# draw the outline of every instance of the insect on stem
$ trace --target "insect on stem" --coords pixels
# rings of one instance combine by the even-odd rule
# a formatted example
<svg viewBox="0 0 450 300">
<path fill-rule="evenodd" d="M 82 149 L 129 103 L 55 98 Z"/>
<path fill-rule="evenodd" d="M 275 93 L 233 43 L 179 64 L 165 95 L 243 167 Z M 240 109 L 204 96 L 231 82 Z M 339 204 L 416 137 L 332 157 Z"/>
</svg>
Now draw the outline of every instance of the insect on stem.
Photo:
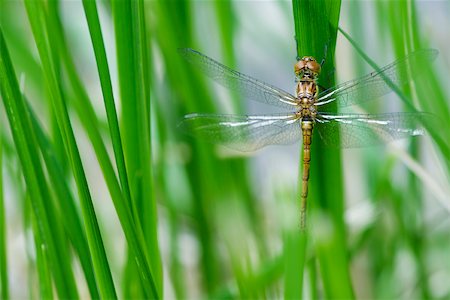
<svg viewBox="0 0 450 300">
<path fill-rule="evenodd" d="M 437 49 L 422 49 L 362 77 L 348 81 L 319 92 L 319 75 L 321 71 L 321 65 L 313 56 L 304 56 L 295 63 L 294 67 L 296 87 L 295 95 L 234 70 L 192 49 L 179 49 L 180 53 L 187 61 L 223 86 L 239 92 L 243 97 L 279 107 L 290 111 L 285 113 L 265 115 L 243 115 L 187 114 L 179 126 L 192 134 L 240 151 L 254 151 L 270 144 L 290 144 L 303 138 L 303 162 L 302 189 L 300 199 L 300 227 L 303 232 L 307 225 L 306 219 L 309 175 L 310 171 L 310 149 L 313 127 L 318 132 L 324 146 L 342 148 L 356 148 L 380 144 L 394 140 L 425 134 L 423 123 L 433 123 L 434 117 L 422 112 L 371 114 L 337 113 L 335 109 L 364 103 L 389 93 L 393 86 L 402 86 L 412 80 L 411 71 L 421 69 L 409 67 L 431 63 L 437 56 Z M 335 107 L 326 107 L 333 102 Z M 327 48 L 323 57 L 327 57 Z"/>
</svg>

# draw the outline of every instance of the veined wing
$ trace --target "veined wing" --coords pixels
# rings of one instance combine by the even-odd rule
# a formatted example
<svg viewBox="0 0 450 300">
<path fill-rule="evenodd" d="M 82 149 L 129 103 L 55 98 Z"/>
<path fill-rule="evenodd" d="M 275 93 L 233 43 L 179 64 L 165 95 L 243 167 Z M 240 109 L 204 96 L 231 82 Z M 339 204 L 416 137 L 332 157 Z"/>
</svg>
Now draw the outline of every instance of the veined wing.
<svg viewBox="0 0 450 300">
<path fill-rule="evenodd" d="M 323 105 L 335 101 L 339 107 L 344 107 L 360 103 L 377 98 L 388 93 L 392 90 L 390 86 L 386 81 L 390 81 L 395 85 L 400 86 L 405 84 L 410 81 L 411 75 L 420 70 L 420 64 L 428 64 L 434 60 L 438 55 L 438 51 L 434 49 L 422 49 L 414 52 L 403 58 L 383 67 L 379 71 L 375 71 L 363 77 L 346 82 L 324 91 L 319 94 L 317 105 Z"/>
<path fill-rule="evenodd" d="M 257 101 L 285 108 L 292 109 L 296 104 L 295 97 L 289 93 L 273 86 L 258 80 L 234 70 L 190 48 L 179 49 L 180 53 L 188 62 L 197 67 L 208 76 L 220 84 L 226 87 L 241 93 L 245 97 Z"/>
<path fill-rule="evenodd" d="M 252 116 L 224 115 L 206 114 L 191 114 L 186 116 L 179 126 L 189 134 L 203 138 L 208 141 L 241 151 L 247 152 L 256 150 L 270 144 L 290 144 L 299 140 L 302 134 L 299 120 L 293 114 L 289 114 Z"/>
<path fill-rule="evenodd" d="M 332 147 L 347 148 L 356 148 L 380 144 L 407 137 L 422 135 L 426 133 L 425 128 L 429 126 L 434 129 L 436 119 L 434 115 L 426 113 L 398 113 L 376 114 L 367 115 L 363 114 L 326 114 L 322 113 L 316 120 L 316 128 L 325 145 Z"/>
</svg>

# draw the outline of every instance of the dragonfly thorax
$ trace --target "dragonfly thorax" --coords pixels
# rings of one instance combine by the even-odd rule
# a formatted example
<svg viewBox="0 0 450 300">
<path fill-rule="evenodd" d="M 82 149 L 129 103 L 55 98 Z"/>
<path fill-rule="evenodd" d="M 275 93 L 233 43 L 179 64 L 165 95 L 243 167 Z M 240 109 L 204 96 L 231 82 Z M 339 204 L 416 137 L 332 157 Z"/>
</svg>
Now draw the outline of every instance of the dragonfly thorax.
<svg viewBox="0 0 450 300">
<path fill-rule="evenodd" d="M 303 98 L 299 99 L 299 109 L 296 114 L 303 119 L 305 119 L 310 120 L 310 119 L 314 120 L 317 114 L 317 107 L 316 107 L 314 99 L 308 98 L 304 97 L 306 98 Z"/>
<path fill-rule="evenodd" d="M 297 99 L 307 98 L 313 101 L 317 98 L 318 92 L 318 90 L 317 85 L 315 81 L 308 81 L 310 80 L 304 81 L 302 80 L 298 82 L 297 81 L 296 92 Z"/>
<path fill-rule="evenodd" d="M 301 80 L 297 82 L 296 90 L 297 104 L 300 110 L 296 113 L 301 116 L 300 117 L 308 119 L 313 119 L 316 117 L 317 111 L 316 103 L 318 95 L 318 88 L 316 80 Z"/>
</svg>

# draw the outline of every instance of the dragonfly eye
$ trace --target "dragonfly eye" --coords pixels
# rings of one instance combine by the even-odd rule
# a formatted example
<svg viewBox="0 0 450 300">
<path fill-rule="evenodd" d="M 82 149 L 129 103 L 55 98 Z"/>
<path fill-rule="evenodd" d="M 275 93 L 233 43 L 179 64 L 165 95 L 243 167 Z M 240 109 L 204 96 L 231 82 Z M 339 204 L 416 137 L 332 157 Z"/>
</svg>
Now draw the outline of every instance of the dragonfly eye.
<svg viewBox="0 0 450 300">
<path fill-rule="evenodd" d="M 305 69 L 306 63 L 303 59 L 298 61 L 297 62 L 294 66 L 294 70 L 296 75 L 300 75 L 301 72 Z"/>
<path fill-rule="evenodd" d="M 318 61 L 312 60 L 307 63 L 307 68 L 313 72 L 313 73 L 318 74 L 320 73 L 321 69 L 321 67 L 319 63 L 316 62 Z"/>
<path fill-rule="evenodd" d="M 320 73 L 321 67 L 319 63 L 312 57 L 310 56 L 305 56 L 294 65 L 295 74 L 299 77 L 302 77 L 306 75 L 308 78 L 311 77 L 315 77 Z"/>
</svg>

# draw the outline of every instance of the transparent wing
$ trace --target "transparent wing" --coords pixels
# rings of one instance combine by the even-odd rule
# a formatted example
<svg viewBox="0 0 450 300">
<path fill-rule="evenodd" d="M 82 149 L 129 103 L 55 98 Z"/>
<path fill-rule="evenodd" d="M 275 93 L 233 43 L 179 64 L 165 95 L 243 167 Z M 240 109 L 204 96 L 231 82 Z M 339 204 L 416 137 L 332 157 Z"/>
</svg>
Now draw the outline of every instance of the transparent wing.
<svg viewBox="0 0 450 300">
<path fill-rule="evenodd" d="M 338 85 L 330 89 L 324 91 L 319 94 L 317 105 L 323 105 L 335 101 L 339 107 L 344 107 L 360 103 L 377 98 L 388 93 L 392 90 L 390 86 L 386 81 L 390 81 L 395 85 L 400 86 L 406 84 L 410 79 L 412 74 L 417 73 L 420 69 L 420 64 L 427 64 L 433 61 L 438 56 L 438 51 L 434 49 L 422 49 L 414 52 L 402 59 L 396 61 L 380 69 L 360 78 L 349 81 Z"/>
<path fill-rule="evenodd" d="M 210 142 L 220 144 L 236 150 L 247 152 L 256 150 L 270 144 L 290 144 L 300 139 L 302 134 L 300 124 L 294 115 L 290 114 L 263 116 L 248 116 L 226 115 L 204 114 L 191 114 L 185 116 L 184 120 L 180 123 L 179 127 L 191 135 L 200 137 Z"/>
<path fill-rule="evenodd" d="M 380 144 L 407 137 L 422 135 L 426 133 L 425 128 L 429 126 L 434 129 L 434 123 L 436 119 L 434 115 L 425 113 L 390 113 L 386 114 L 375 114 L 371 115 L 357 114 L 322 114 L 316 120 L 315 127 L 325 145 L 332 147 L 347 148 L 356 148 Z"/>
<path fill-rule="evenodd" d="M 273 86 L 236 71 L 192 49 L 186 48 L 182 49 L 179 49 L 179 53 L 190 63 L 206 74 L 208 76 L 220 84 L 228 88 L 236 91 L 246 98 L 284 108 L 292 109 L 296 104 L 295 97 L 289 93 Z"/>
</svg>

